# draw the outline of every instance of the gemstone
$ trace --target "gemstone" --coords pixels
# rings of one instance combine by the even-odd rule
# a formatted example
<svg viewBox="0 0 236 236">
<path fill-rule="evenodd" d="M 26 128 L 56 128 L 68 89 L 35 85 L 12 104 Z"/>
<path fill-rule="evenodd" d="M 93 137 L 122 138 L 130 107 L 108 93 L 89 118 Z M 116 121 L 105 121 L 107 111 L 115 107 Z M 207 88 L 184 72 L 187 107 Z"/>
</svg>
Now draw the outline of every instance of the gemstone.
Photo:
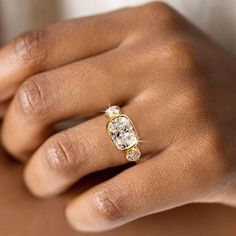
<svg viewBox="0 0 236 236">
<path fill-rule="evenodd" d="M 111 106 L 105 110 L 105 112 L 106 116 L 111 117 L 113 117 L 120 114 L 120 107 L 118 106 Z"/>
<path fill-rule="evenodd" d="M 136 147 L 134 147 L 132 148 L 128 150 L 127 149 L 126 156 L 127 160 L 130 161 L 136 161 L 140 158 L 141 154 L 140 150 Z"/>
<path fill-rule="evenodd" d="M 107 129 L 110 135 L 111 139 L 113 143 L 117 148 L 121 150 L 125 150 L 130 148 L 137 144 L 138 142 L 137 134 L 131 121 L 128 117 L 124 115 L 120 115 L 120 116 L 114 118 L 110 121 L 109 122 L 107 126 Z"/>
</svg>

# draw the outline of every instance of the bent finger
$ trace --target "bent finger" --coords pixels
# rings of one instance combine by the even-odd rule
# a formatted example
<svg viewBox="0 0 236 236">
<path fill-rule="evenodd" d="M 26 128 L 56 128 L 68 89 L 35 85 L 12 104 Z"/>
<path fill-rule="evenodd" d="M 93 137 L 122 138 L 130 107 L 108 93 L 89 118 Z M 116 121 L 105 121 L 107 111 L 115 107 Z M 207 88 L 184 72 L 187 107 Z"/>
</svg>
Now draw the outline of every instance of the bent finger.
<svg viewBox="0 0 236 236">
<path fill-rule="evenodd" d="M 218 170 L 217 164 L 210 172 L 204 172 L 206 163 L 202 162 L 202 156 L 200 159 L 190 158 L 183 152 L 177 149 L 170 148 L 164 151 L 152 159 L 148 160 L 128 169 L 109 180 L 95 187 L 74 199 L 67 207 L 66 211 L 66 215 L 69 222 L 74 228 L 80 231 L 95 232 L 109 230 L 141 217 L 192 202 L 200 202 L 209 195 L 209 194 L 218 183 L 219 179 L 215 175 Z"/>
</svg>

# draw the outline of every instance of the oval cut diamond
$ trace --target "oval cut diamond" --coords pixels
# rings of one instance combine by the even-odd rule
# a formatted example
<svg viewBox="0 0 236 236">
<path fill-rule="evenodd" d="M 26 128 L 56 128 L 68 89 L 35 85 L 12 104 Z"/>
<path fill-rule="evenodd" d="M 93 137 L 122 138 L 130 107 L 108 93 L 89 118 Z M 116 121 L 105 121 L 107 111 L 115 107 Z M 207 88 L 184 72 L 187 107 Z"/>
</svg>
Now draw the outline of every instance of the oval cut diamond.
<svg viewBox="0 0 236 236">
<path fill-rule="evenodd" d="M 127 116 L 121 115 L 117 117 L 116 117 L 109 122 L 107 126 L 107 129 L 110 135 L 111 139 L 113 143 L 117 148 L 121 150 L 125 150 L 132 147 L 138 143 L 138 138 L 135 130 L 133 125 L 131 121 Z"/>
</svg>

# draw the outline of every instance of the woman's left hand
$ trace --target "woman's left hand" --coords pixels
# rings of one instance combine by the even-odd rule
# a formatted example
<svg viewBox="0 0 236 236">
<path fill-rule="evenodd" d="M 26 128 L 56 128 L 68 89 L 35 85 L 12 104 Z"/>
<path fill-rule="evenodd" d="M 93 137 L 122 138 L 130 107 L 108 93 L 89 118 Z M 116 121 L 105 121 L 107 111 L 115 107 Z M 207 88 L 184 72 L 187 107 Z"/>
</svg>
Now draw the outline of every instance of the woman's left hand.
<svg viewBox="0 0 236 236">
<path fill-rule="evenodd" d="M 28 160 L 24 176 L 26 184 L 33 194 L 43 197 L 59 194 L 67 189 L 85 175 L 93 172 L 127 163 L 122 153 L 113 147 L 106 132 L 106 120 L 99 112 L 109 104 L 122 106 L 122 111 L 132 119 L 143 142 L 138 143 L 145 160 L 79 196 L 67 206 L 66 214 L 69 221 L 77 230 L 94 231 L 108 230 L 143 216 L 193 202 L 219 202 L 227 204 L 236 204 L 234 196 L 236 192 L 235 125 L 236 118 L 235 109 L 235 65 L 234 59 L 176 12 L 163 3 L 153 3 L 141 7 L 126 9 L 102 15 L 68 21 L 24 34 L 15 39 L 0 51 L 0 99 L 4 105 L 17 91 L 4 119 L 2 138 L 5 147 L 12 155 L 20 160 Z M 87 121 L 53 135 L 52 128 L 57 122 L 75 118 L 89 117 Z"/>
</svg>

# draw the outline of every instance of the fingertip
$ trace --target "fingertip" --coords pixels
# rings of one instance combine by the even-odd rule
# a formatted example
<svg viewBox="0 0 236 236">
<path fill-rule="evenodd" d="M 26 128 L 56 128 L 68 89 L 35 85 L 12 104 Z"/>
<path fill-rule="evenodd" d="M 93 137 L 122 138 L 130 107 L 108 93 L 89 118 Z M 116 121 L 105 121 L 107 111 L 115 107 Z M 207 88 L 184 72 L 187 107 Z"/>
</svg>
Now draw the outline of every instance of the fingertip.
<svg viewBox="0 0 236 236">
<path fill-rule="evenodd" d="M 101 232 L 109 230 L 109 229 L 100 215 L 97 214 L 91 206 L 91 199 L 90 192 L 88 193 L 83 194 L 70 202 L 67 206 L 65 210 L 65 215 L 68 222 L 71 226 L 73 228 L 77 231 L 84 232 Z"/>
<path fill-rule="evenodd" d="M 30 160 L 29 162 L 26 166 L 23 175 L 23 179 L 26 186 L 30 193 L 36 197 L 40 198 L 44 198 L 48 196 L 48 194 L 45 190 L 44 192 L 43 189 L 40 184 L 41 182 L 38 175 L 37 171 L 38 170 L 34 171 L 34 168 L 32 169 L 33 166 L 30 164 Z"/>
<path fill-rule="evenodd" d="M 80 205 L 77 204 L 78 201 L 74 200 L 72 200 L 66 207 L 65 212 L 65 216 L 69 224 L 74 230 L 84 232 L 91 232 L 92 230 L 92 228 L 89 222 L 86 218 L 86 217 L 81 216 L 83 215 L 83 209 L 80 209 Z"/>
<path fill-rule="evenodd" d="M 58 189 L 58 187 L 56 184 L 52 184 L 50 177 L 50 173 L 43 163 L 42 159 L 38 156 L 33 156 L 26 166 L 24 171 L 23 178 L 26 186 L 29 191 L 35 196 L 41 198 L 45 198 L 52 197 L 56 195 L 61 192 L 61 189 Z"/>
<path fill-rule="evenodd" d="M 79 214 L 79 211 L 75 210 L 77 209 L 73 207 L 73 203 L 72 202 L 68 204 L 65 209 L 65 216 L 67 220 L 67 221 L 72 228 L 77 231 L 82 231 L 78 225 L 77 215 Z"/>
</svg>

